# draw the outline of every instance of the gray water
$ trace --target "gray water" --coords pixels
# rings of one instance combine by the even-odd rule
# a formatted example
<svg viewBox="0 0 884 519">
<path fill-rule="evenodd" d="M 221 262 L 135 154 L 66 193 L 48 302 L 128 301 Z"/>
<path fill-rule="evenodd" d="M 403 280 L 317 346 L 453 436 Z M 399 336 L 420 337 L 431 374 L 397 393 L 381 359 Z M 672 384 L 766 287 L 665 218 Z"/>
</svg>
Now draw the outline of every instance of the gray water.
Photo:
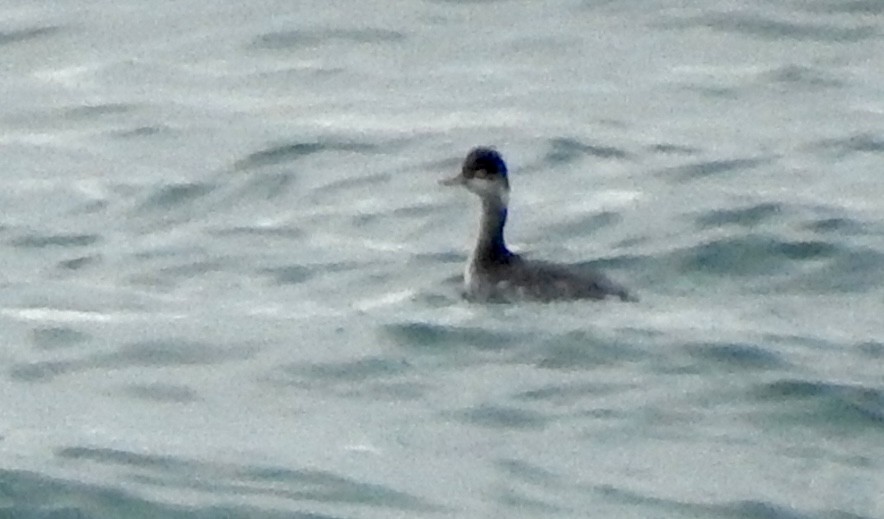
<svg viewBox="0 0 884 519">
<path fill-rule="evenodd" d="M 358 2 L 138 2 L 0 3 L 0 391 L 0 516 L 17 518 L 194 517 L 411 518 L 570 517 L 883 518 L 884 499 L 884 3 L 876 0 L 777 2 L 430 1 Z M 469 147 L 495 145 L 509 161 L 513 188 L 508 236 L 513 248 L 532 257 L 599 267 L 640 295 L 637 303 L 472 304 L 460 298 L 459 278 L 475 228 L 476 200 L 436 184 L 455 172 Z"/>
</svg>

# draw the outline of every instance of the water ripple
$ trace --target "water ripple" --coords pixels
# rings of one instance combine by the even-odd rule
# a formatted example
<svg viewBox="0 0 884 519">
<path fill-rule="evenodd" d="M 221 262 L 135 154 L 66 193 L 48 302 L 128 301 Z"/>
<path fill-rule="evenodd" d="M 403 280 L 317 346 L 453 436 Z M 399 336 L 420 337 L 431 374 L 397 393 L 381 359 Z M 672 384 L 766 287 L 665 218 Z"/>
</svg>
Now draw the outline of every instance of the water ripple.
<svg viewBox="0 0 884 519">
<path fill-rule="evenodd" d="M 708 373 L 708 367 L 724 369 L 728 371 L 741 370 L 769 370 L 783 368 L 789 365 L 780 354 L 756 345 L 748 344 L 731 344 L 709 343 L 707 344 L 691 344 L 684 346 L 690 356 L 702 363 L 704 367 L 699 368 L 698 372 Z"/>
<path fill-rule="evenodd" d="M 814 145 L 814 148 L 832 152 L 839 158 L 858 153 L 870 153 L 877 154 L 884 153 L 884 137 L 875 134 L 867 133 L 860 133 L 841 138 L 829 139 L 821 141 Z"/>
<path fill-rule="evenodd" d="M 0 491 L 4 497 L 3 512 L 10 517 L 25 519 L 67 518 L 94 519 L 126 517 L 160 517 L 172 519 L 207 519 L 221 517 L 228 519 L 247 519 L 257 517 L 272 519 L 344 519 L 343 516 L 291 511 L 275 511 L 264 508 L 227 505 L 183 506 L 179 504 L 169 504 L 136 495 L 111 486 L 92 485 L 81 482 L 49 477 L 35 472 L 12 470 L 0 470 Z"/>
<path fill-rule="evenodd" d="M 861 16 L 879 14 L 884 14 L 884 4 L 878 0 L 826 0 L 828 1 L 810 2 L 801 7 L 816 12 L 857 14 Z"/>
<path fill-rule="evenodd" d="M 187 403 L 195 401 L 199 399 L 197 391 L 185 385 L 155 383 L 151 384 L 136 384 L 128 385 L 123 388 L 123 392 L 128 395 L 138 399 L 158 402 L 181 403 Z"/>
<path fill-rule="evenodd" d="M 551 419 L 540 413 L 529 410 L 497 405 L 483 404 L 452 414 L 455 418 L 465 423 L 484 427 L 508 429 L 535 429 L 545 427 Z"/>
<path fill-rule="evenodd" d="M 782 404 L 782 412 L 787 415 L 793 415 L 807 423 L 819 424 L 823 426 L 835 426 L 853 431 L 858 425 L 865 425 L 884 428 L 884 389 L 855 384 L 841 384 L 815 380 L 789 378 L 775 381 L 759 387 L 753 392 L 758 401 L 778 403 Z"/>
<path fill-rule="evenodd" d="M 850 217 L 827 217 L 817 219 L 804 225 L 804 227 L 815 232 L 825 234 L 831 234 L 839 236 L 858 236 L 872 233 L 869 224 Z"/>
<path fill-rule="evenodd" d="M 834 257 L 843 249 L 826 241 L 788 241 L 773 236 L 757 235 L 748 235 L 718 239 L 695 246 L 679 253 L 682 258 L 682 270 L 686 272 L 702 272 L 743 276 L 750 275 L 769 275 L 787 268 L 787 261 L 803 261 Z"/>
<path fill-rule="evenodd" d="M 572 405 L 579 402 L 585 402 L 593 397 L 601 398 L 634 388 L 633 384 L 618 384 L 591 382 L 583 382 L 579 383 L 560 383 L 550 384 L 537 388 L 518 392 L 513 396 L 517 400 L 522 400 L 530 402 L 548 402 L 559 405 Z M 605 414 L 607 410 L 596 410 L 596 414 Z"/>
<path fill-rule="evenodd" d="M 362 153 L 377 151 L 377 146 L 363 143 L 326 140 L 328 141 L 304 142 L 297 142 L 272 146 L 252 153 L 234 164 L 234 169 L 240 171 L 272 166 L 289 163 L 310 155 L 333 151 L 340 151 Z"/>
<path fill-rule="evenodd" d="M 494 351 L 507 349 L 512 346 L 514 337 L 507 333 L 498 332 L 476 327 L 463 327 L 416 322 L 404 322 L 406 323 L 388 324 L 383 326 L 384 334 L 391 338 L 397 345 L 411 349 L 427 351 L 435 350 L 441 352 L 449 350 L 453 347 L 465 347 L 477 350 Z M 519 342 L 523 341 L 524 337 L 520 336 Z"/>
<path fill-rule="evenodd" d="M 11 364 L 8 375 L 14 380 L 26 382 L 46 382 L 58 376 L 72 373 L 105 369 L 121 369 L 133 367 L 160 367 L 198 365 L 206 365 L 249 358 L 257 352 L 256 348 L 246 345 L 223 347 L 211 344 L 184 340 L 179 341 L 170 339 L 137 342 L 124 345 L 109 353 L 98 353 L 70 359 Z"/>
<path fill-rule="evenodd" d="M 102 255 L 89 255 L 60 261 L 56 266 L 61 270 L 69 270 L 73 271 L 83 269 L 90 266 L 94 266 L 100 264 L 102 260 Z"/>
<path fill-rule="evenodd" d="M 510 458 L 497 459 L 494 464 L 496 469 L 520 481 L 535 485 L 546 486 L 555 486 L 560 483 L 562 478 L 558 475 L 547 470 L 529 463 L 522 460 Z"/>
<path fill-rule="evenodd" d="M 220 464 L 162 455 L 146 454 L 114 449 L 72 446 L 56 449 L 56 456 L 69 462 L 94 463 L 101 465 L 129 469 L 124 477 L 138 483 L 164 488 L 185 488 L 219 497 L 228 495 L 283 498 L 287 500 L 358 505 L 373 508 L 380 508 L 414 512 L 439 510 L 439 508 L 415 496 L 382 485 L 364 482 L 341 476 L 329 471 L 306 469 L 293 469 L 273 466 Z"/>
<path fill-rule="evenodd" d="M 719 227 L 723 225 L 736 225 L 744 227 L 753 227 L 765 221 L 780 216 L 783 211 L 783 204 L 775 203 L 761 203 L 752 206 L 733 209 L 717 209 L 708 211 L 700 215 L 696 219 L 697 225 L 702 228 L 712 228 Z"/>
<path fill-rule="evenodd" d="M 404 361 L 386 358 L 374 357 L 344 362 L 304 364 L 300 363 L 290 364 L 278 368 L 290 382 L 296 382 L 300 385 L 313 387 L 316 382 L 335 384 L 340 383 L 356 385 L 367 382 L 398 377 L 410 371 L 410 366 Z"/>
<path fill-rule="evenodd" d="M 64 110 L 62 117 L 72 120 L 88 120 L 98 118 L 107 115 L 127 114 L 141 107 L 139 105 L 126 103 L 102 103 L 104 104 L 85 105 L 75 106 Z"/>
<path fill-rule="evenodd" d="M 31 335 L 31 339 L 35 347 L 39 349 L 49 351 L 69 348 L 85 342 L 92 337 L 88 334 L 70 327 L 52 326 L 50 327 L 39 327 L 32 330 Z"/>
<path fill-rule="evenodd" d="M 735 159 L 704 161 L 685 165 L 668 168 L 659 173 L 664 176 L 672 178 L 678 181 L 683 182 L 706 178 L 712 176 L 718 176 L 727 173 L 739 172 L 753 169 L 765 164 L 771 163 L 771 159 L 765 158 L 737 158 Z"/>
<path fill-rule="evenodd" d="M 631 155 L 625 151 L 615 147 L 586 144 L 575 139 L 561 137 L 552 139 L 549 144 L 550 148 L 545 157 L 546 162 L 553 164 L 571 163 L 583 157 L 587 156 L 606 159 L 627 159 Z"/>
<path fill-rule="evenodd" d="M 651 510 L 666 510 L 687 517 L 724 517 L 740 519 L 812 519 L 832 516 L 827 514 L 816 515 L 805 513 L 793 507 L 777 504 L 771 501 L 749 500 L 704 503 L 662 498 L 608 485 L 600 485 L 592 489 L 604 499 L 630 505 L 646 507 Z M 833 516 L 856 519 L 864 519 L 853 515 L 840 513 Z"/>
<path fill-rule="evenodd" d="M 141 205 L 141 211 L 163 212 L 174 209 L 190 206 L 213 191 L 217 187 L 215 184 L 202 182 L 191 182 L 166 185 L 161 186 L 154 190 Z"/>
<path fill-rule="evenodd" d="M 765 39 L 776 40 L 786 39 L 841 43 L 851 43 L 874 38 L 878 35 L 878 31 L 874 26 L 866 25 L 855 27 L 841 27 L 829 24 L 803 23 L 787 21 L 783 21 L 757 15 L 730 13 L 722 13 L 699 17 L 688 23 L 725 32 L 732 32 Z"/>
<path fill-rule="evenodd" d="M 830 88 L 839 87 L 845 85 L 843 81 L 825 73 L 817 68 L 805 66 L 793 65 L 790 65 L 778 68 L 765 75 L 773 82 L 784 84 L 791 86 L 797 86 L 821 88 Z"/>
<path fill-rule="evenodd" d="M 822 292 L 856 292 L 860 293 L 874 290 L 877 286 L 869 280 L 881 279 L 884 274 L 884 253 L 872 249 L 861 247 L 853 248 L 839 247 L 835 256 L 819 267 L 795 278 L 797 284 L 800 288 L 817 293 Z"/>
<path fill-rule="evenodd" d="M 537 366 L 547 369 L 576 370 L 608 366 L 637 361 L 646 357 L 645 353 L 625 339 L 603 337 L 587 331 L 581 330 L 550 338 L 533 350 L 529 355 L 533 357 Z"/>
<path fill-rule="evenodd" d="M 676 144 L 668 143 L 661 143 L 650 146 L 650 151 L 661 154 L 676 155 L 695 155 L 701 152 L 698 148 Z"/>
<path fill-rule="evenodd" d="M 259 36 L 252 43 L 252 48 L 273 50 L 288 49 L 306 47 L 314 47 L 335 42 L 361 44 L 398 42 L 405 39 L 405 34 L 397 31 L 371 28 L 367 29 L 311 29 L 269 32 Z"/>
<path fill-rule="evenodd" d="M 62 28 L 58 26 L 45 26 L 41 27 L 34 27 L 30 28 L 4 31 L 0 31 L 0 46 L 13 44 L 31 40 L 49 37 L 59 32 Z"/>
<path fill-rule="evenodd" d="M 96 234 L 45 234 L 31 233 L 14 239 L 10 241 L 11 246 L 22 248 L 39 249 L 51 247 L 82 247 L 94 244 L 101 240 L 101 236 Z"/>
</svg>

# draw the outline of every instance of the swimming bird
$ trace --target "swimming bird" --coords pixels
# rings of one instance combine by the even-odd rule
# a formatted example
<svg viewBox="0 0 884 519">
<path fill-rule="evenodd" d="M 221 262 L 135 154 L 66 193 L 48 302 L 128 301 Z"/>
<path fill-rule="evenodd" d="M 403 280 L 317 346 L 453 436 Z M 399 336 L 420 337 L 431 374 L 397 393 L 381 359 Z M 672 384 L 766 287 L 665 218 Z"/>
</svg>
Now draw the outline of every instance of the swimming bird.
<svg viewBox="0 0 884 519">
<path fill-rule="evenodd" d="M 510 189 L 506 164 L 498 151 L 488 147 L 476 147 L 469 152 L 463 162 L 460 174 L 439 182 L 445 186 L 463 186 L 481 199 L 481 213 L 477 242 L 468 259 L 464 274 L 465 295 L 468 299 L 480 301 L 508 302 L 522 300 L 550 301 L 559 300 L 590 299 L 600 300 L 610 296 L 626 301 L 635 299 L 626 289 L 597 272 L 579 272 L 572 267 L 524 259 L 507 248 L 504 239 L 504 229 L 507 217 Z"/>
</svg>

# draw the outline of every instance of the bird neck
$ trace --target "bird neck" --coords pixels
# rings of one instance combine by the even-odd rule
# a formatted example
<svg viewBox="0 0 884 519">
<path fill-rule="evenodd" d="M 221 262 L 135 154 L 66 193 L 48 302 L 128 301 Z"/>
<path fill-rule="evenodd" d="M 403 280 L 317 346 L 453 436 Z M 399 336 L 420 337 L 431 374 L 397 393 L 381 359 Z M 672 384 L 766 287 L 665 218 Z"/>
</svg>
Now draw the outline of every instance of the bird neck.
<svg viewBox="0 0 884 519">
<path fill-rule="evenodd" d="M 490 261 L 495 262 L 506 261 L 514 255 L 506 248 L 504 237 L 504 228 L 507 217 L 507 196 L 499 197 L 482 197 L 482 211 L 479 230 L 478 241 L 474 255 L 474 260 L 481 262 Z"/>
</svg>

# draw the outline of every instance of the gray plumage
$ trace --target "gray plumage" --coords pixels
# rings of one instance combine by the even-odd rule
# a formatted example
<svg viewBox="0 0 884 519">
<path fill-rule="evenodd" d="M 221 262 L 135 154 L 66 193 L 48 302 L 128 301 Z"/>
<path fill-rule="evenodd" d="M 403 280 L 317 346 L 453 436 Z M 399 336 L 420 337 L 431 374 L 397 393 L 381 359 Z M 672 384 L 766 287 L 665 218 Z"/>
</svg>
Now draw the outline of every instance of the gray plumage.
<svg viewBox="0 0 884 519">
<path fill-rule="evenodd" d="M 464 275 L 465 291 L 468 298 L 481 301 L 506 301 L 529 300 L 546 301 L 584 299 L 603 299 L 607 297 L 616 297 L 625 301 L 635 299 L 626 289 L 598 272 L 580 272 L 572 267 L 528 260 L 512 252 L 506 247 L 503 234 L 508 209 L 509 185 L 506 165 L 498 152 L 490 148 L 479 147 L 470 151 L 464 161 L 459 175 L 441 182 L 445 185 L 459 185 L 478 195 L 482 204 L 482 208 L 477 243 L 468 260 Z"/>
</svg>

